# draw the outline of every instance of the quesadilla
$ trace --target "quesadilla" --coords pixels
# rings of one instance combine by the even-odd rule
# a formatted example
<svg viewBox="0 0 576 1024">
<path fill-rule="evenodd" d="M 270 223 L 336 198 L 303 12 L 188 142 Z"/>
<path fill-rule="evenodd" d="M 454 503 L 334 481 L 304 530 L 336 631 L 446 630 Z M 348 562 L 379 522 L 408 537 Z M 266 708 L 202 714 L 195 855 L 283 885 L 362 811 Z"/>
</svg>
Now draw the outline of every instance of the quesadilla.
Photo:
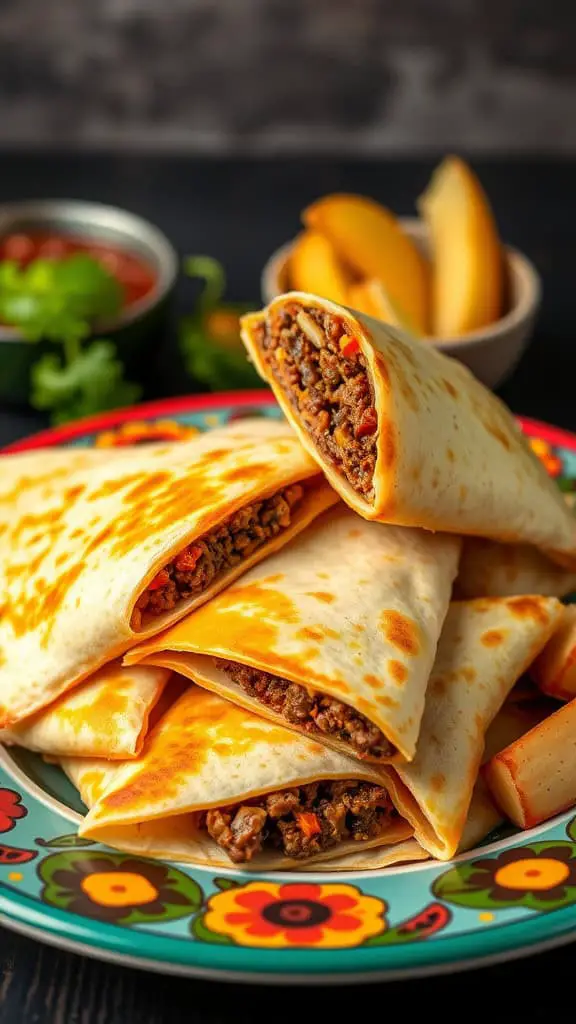
<svg viewBox="0 0 576 1024">
<path fill-rule="evenodd" d="M 96 757 L 111 759 L 123 759 L 134 757 L 140 752 L 147 732 L 150 713 L 159 701 L 171 672 L 167 669 L 140 666 L 124 667 L 118 662 L 114 662 L 99 670 L 85 681 L 63 695 L 46 708 L 11 728 L 0 731 L 0 742 L 9 745 L 14 744 L 36 752 L 55 756 Z"/>
<path fill-rule="evenodd" d="M 555 599 L 534 596 L 455 602 L 450 607 L 439 642 L 435 664 L 430 678 L 416 756 L 410 764 L 385 768 L 386 785 L 398 810 L 413 825 L 416 838 L 425 849 L 441 860 L 448 860 L 455 854 L 461 841 L 477 776 L 482 761 L 486 733 L 513 686 L 544 646 L 562 615 L 562 605 Z"/>
<path fill-rule="evenodd" d="M 414 757 L 428 680 L 457 569 L 460 542 L 456 537 L 366 522 L 341 504 L 313 522 L 290 546 L 267 559 L 203 607 L 161 635 L 138 646 L 126 655 L 126 663 L 142 662 L 172 668 L 196 682 L 249 709 L 354 756 L 381 763 Z"/>
<path fill-rule="evenodd" d="M 249 355 L 263 379 L 273 388 L 276 398 L 304 444 L 343 499 L 364 518 L 441 531 L 485 537 L 509 543 L 529 543 L 541 549 L 560 564 L 576 570 L 576 521 L 506 407 L 476 380 L 463 365 L 443 355 L 434 346 L 421 343 L 374 319 L 306 293 L 292 292 L 275 299 L 265 310 L 243 317 L 242 336 Z"/>
<path fill-rule="evenodd" d="M 513 823 L 523 829 L 531 828 L 569 808 L 576 802 L 576 699 L 564 705 L 490 760 L 482 772 L 495 802 Z"/>
<path fill-rule="evenodd" d="M 111 781 L 99 777 L 86 778 L 96 763 L 88 761 L 78 779 L 83 797 L 93 806 L 80 828 L 80 834 L 120 847 L 126 837 L 134 841 L 134 828 L 159 827 L 164 836 L 173 836 L 172 827 L 178 828 L 179 858 L 212 865 L 235 863 L 258 869 L 290 866 L 305 861 L 322 861 L 374 846 L 399 842 L 411 836 L 411 828 L 397 815 L 375 766 L 349 759 L 339 753 L 260 718 L 199 687 L 191 686 L 168 710 L 150 734 L 141 757 L 114 770 Z M 152 838 L 156 845 L 160 839 L 157 831 Z"/>
<path fill-rule="evenodd" d="M 528 545 L 503 544 L 485 539 L 467 537 L 464 541 L 459 571 L 455 586 L 459 598 L 468 599 L 479 597 L 500 597 L 537 594 L 547 596 L 563 597 L 576 589 L 576 573 L 563 569 L 535 547 Z"/>
<path fill-rule="evenodd" d="M 564 609 L 561 621 L 548 643 L 531 668 L 530 675 L 542 692 L 558 700 L 569 701 L 576 697 L 576 605 L 568 605 Z"/>
<path fill-rule="evenodd" d="M 13 461 L 9 484 L 0 493 L 0 728 L 9 727 L 49 704 L 61 694 L 133 645 L 137 638 L 153 635 L 210 597 L 267 554 L 283 545 L 337 499 L 287 425 L 264 419 L 236 423 L 177 445 L 136 450 L 127 455 L 69 470 L 65 475 L 46 472 L 43 452 L 36 463 L 26 456 L 26 472 L 17 479 Z"/>
</svg>

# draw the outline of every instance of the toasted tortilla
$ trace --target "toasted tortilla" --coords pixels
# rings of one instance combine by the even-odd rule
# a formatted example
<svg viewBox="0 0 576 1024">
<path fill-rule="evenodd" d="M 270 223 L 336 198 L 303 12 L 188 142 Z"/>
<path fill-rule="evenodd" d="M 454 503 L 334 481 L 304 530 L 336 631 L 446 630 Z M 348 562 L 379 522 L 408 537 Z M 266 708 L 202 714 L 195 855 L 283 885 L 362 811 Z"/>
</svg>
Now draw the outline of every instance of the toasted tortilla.
<svg viewBox="0 0 576 1024">
<path fill-rule="evenodd" d="M 47 464 L 45 453 L 25 457 L 25 473 L 19 472 L 11 455 L 8 479 L 0 483 L 0 726 L 9 727 L 39 710 L 145 636 L 153 635 L 210 597 L 266 555 L 282 546 L 337 499 L 286 424 L 260 419 L 240 422 L 202 435 L 186 443 L 140 450 L 78 467 L 73 460 L 87 457 L 74 454 L 69 471 Z M 237 564 L 217 574 L 207 588 L 152 619 L 137 633 L 130 624 L 136 602 L 163 567 L 194 541 L 218 527 L 239 510 L 297 482 L 304 484 L 304 495 L 292 511 L 291 525 L 265 542 Z"/>
<path fill-rule="evenodd" d="M 576 573 L 565 570 L 536 548 L 528 545 L 503 544 L 481 538 L 465 538 L 459 571 L 455 586 L 458 598 L 469 599 L 480 597 L 499 597 L 536 594 L 560 597 L 570 594 L 576 589 Z"/>
<path fill-rule="evenodd" d="M 196 682 L 269 719 L 311 735 L 312 721 L 304 726 L 291 722 L 247 692 L 214 662 L 216 657 L 256 668 L 335 699 L 355 709 L 379 728 L 395 749 L 377 762 L 414 757 L 427 685 L 457 569 L 460 543 L 456 537 L 366 522 L 341 504 L 313 522 L 289 547 L 266 560 L 203 607 L 160 636 L 137 646 L 126 655 L 126 663 L 142 662 L 172 668 Z M 316 728 L 313 737 L 351 756 L 361 756 L 351 744 Z"/>
<path fill-rule="evenodd" d="M 139 852 L 167 856 L 212 866 L 230 866 L 231 860 L 196 823 L 198 814 L 206 809 L 230 806 L 263 794 L 327 779 L 359 779 L 382 785 L 382 777 L 372 764 L 358 762 L 245 711 L 205 690 L 192 686 L 171 706 L 149 736 L 142 756 L 102 774 L 102 765 L 91 760 L 79 765 L 64 760 L 64 769 L 75 778 L 85 803 L 93 805 L 79 830 L 82 835 L 125 850 L 126 842 L 135 843 Z M 381 837 L 359 842 L 349 840 L 306 860 L 320 862 L 375 846 L 399 842 L 410 837 L 411 829 L 401 818 L 393 818 Z M 300 863 L 276 851 L 263 851 L 242 868 L 256 870 L 291 867 Z"/>
<path fill-rule="evenodd" d="M 549 638 L 562 615 L 562 605 L 554 598 L 531 596 L 452 603 L 446 619 L 429 685 L 416 756 L 410 764 L 390 766 L 384 770 L 388 788 L 397 808 L 414 827 L 415 837 L 425 849 L 441 860 L 448 860 L 456 853 L 462 838 L 474 788 L 483 756 L 486 733 L 516 681 L 534 660 Z"/>
<path fill-rule="evenodd" d="M 262 378 L 271 386 L 282 409 L 311 455 L 316 459 L 341 497 L 363 517 L 397 524 L 489 538 L 507 543 L 528 543 L 540 548 L 557 563 L 576 570 L 576 521 L 557 488 L 529 446 L 508 409 L 460 363 L 443 355 L 432 345 L 424 344 L 377 320 L 304 292 L 290 292 L 275 299 L 265 310 L 243 317 L 242 335 L 248 354 Z M 312 436 L 297 405 L 308 400 L 309 382 L 303 378 L 297 396 L 289 395 L 277 357 L 264 355 L 258 339 L 262 325 L 280 333 L 280 318 L 287 310 L 296 315 L 315 313 L 332 315 L 345 331 L 351 344 L 357 344 L 365 365 L 378 423 L 374 434 L 376 457 L 371 494 L 360 493 L 331 458 L 321 452 Z M 321 350 L 326 343 L 326 333 L 318 326 L 313 344 Z M 360 438 L 365 444 L 367 425 Z"/>
<path fill-rule="evenodd" d="M 139 666 L 124 667 L 118 662 L 113 662 L 99 670 L 74 689 L 64 694 L 51 705 L 10 729 L 0 731 L 0 743 L 18 745 L 35 752 L 63 757 L 100 757 L 114 760 L 135 757 L 140 753 L 147 732 L 150 713 L 159 701 L 171 672 L 167 669 Z"/>
</svg>

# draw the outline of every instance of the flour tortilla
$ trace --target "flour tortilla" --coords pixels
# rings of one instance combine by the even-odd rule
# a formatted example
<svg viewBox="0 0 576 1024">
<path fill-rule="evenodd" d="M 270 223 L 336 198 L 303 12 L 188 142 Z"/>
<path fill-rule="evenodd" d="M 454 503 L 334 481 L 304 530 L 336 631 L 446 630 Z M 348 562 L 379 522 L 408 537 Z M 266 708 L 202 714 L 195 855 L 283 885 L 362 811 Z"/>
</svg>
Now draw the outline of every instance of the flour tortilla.
<svg viewBox="0 0 576 1024">
<path fill-rule="evenodd" d="M 441 860 L 448 860 L 455 854 L 461 842 L 473 792 L 483 755 L 486 733 L 514 684 L 545 645 L 562 615 L 562 605 L 554 598 L 532 596 L 457 602 L 451 604 L 440 640 L 435 664 L 430 679 L 416 757 L 410 764 L 391 766 L 385 770 L 388 788 L 397 808 L 414 827 L 415 837 L 425 849 Z"/>
<path fill-rule="evenodd" d="M 499 597 L 536 594 L 562 597 L 576 590 L 576 574 L 560 567 L 538 549 L 529 545 L 508 545 L 480 538 L 465 538 L 458 576 L 455 585 L 458 597 L 465 599 L 480 597 Z"/>
<path fill-rule="evenodd" d="M 0 478 L 0 728 L 8 727 L 39 710 L 142 638 L 157 632 L 212 595 L 268 553 L 280 547 L 337 499 L 286 424 L 261 419 L 232 424 L 180 444 L 138 450 L 78 467 L 73 460 L 70 471 L 47 464 L 45 453 L 25 457 L 25 473 L 9 458 L 9 474 Z M 201 595 L 179 603 L 174 610 L 153 620 L 137 635 L 130 625 L 135 602 L 161 568 L 190 543 L 216 527 L 241 508 L 299 480 L 305 484 L 305 498 L 294 508 L 292 525 L 227 572 L 221 573 Z"/>
<path fill-rule="evenodd" d="M 231 861 L 209 836 L 195 827 L 195 815 L 204 810 L 236 804 L 258 795 L 326 779 L 357 779 L 382 784 L 381 776 L 372 765 L 357 762 L 245 711 L 199 687 L 192 686 L 169 709 L 151 733 L 140 758 L 112 770 L 112 776 L 102 776 L 101 766 L 93 761 L 77 766 L 65 760 L 64 769 L 75 777 L 84 800 L 93 806 L 79 829 L 80 834 L 126 850 L 126 840 L 141 853 L 168 856 L 211 866 L 230 866 Z M 393 819 L 385 833 L 377 839 L 360 842 L 348 841 L 307 861 L 322 862 L 373 846 L 395 843 L 410 838 L 411 828 L 399 818 Z M 255 870 L 289 867 L 300 864 L 276 851 L 263 851 L 244 867 Z"/>
<path fill-rule="evenodd" d="M 414 757 L 426 690 L 457 567 L 460 543 L 456 537 L 366 522 L 340 504 L 312 523 L 291 545 L 248 572 L 242 579 L 171 629 L 128 652 L 126 663 L 142 662 L 171 668 L 242 706 L 290 728 L 299 729 L 248 694 L 215 664 L 214 656 L 249 665 L 347 703 L 375 724 L 396 748 L 394 760 Z M 313 738 L 355 757 L 353 746 L 318 731 Z"/>
<path fill-rule="evenodd" d="M 142 666 L 124 667 L 117 661 L 100 669 L 81 684 L 64 694 L 51 705 L 10 729 L 0 731 L 0 743 L 14 744 L 39 753 L 60 756 L 124 759 L 134 757 L 140 753 L 147 732 L 150 713 L 160 699 L 170 674 L 170 670 Z"/>
<path fill-rule="evenodd" d="M 527 443 L 508 409 L 461 364 L 440 353 L 433 345 L 424 344 L 368 316 L 302 292 L 292 292 L 275 299 L 265 310 L 243 317 L 242 336 L 249 355 L 262 378 L 270 384 L 281 407 L 311 455 L 319 462 L 334 488 L 351 507 L 366 518 L 448 532 L 485 537 L 509 543 L 529 543 L 543 550 L 556 562 L 576 571 L 576 520 L 563 501 L 559 491 Z M 374 476 L 374 494 L 371 500 L 358 493 L 318 450 L 302 420 L 261 355 L 257 342 L 257 327 L 291 305 L 303 311 L 312 308 L 340 317 L 349 327 L 364 356 L 372 384 L 378 418 L 377 458 Z"/>
</svg>

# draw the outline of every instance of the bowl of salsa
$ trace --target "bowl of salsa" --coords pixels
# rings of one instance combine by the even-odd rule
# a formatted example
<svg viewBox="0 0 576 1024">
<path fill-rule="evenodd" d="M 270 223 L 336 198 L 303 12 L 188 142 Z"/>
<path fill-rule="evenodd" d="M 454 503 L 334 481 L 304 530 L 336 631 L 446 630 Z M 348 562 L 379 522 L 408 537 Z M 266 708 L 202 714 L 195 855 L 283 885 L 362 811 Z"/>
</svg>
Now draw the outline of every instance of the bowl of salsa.
<svg viewBox="0 0 576 1024">
<path fill-rule="evenodd" d="M 146 385 L 153 378 L 155 353 L 166 325 L 169 306 L 178 275 L 178 257 L 167 237 L 150 222 L 126 210 L 97 203 L 69 200 L 39 200 L 0 204 L 0 261 L 13 261 L 23 268 L 38 259 L 61 260 L 80 254 L 86 255 L 99 262 L 120 284 L 122 297 L 121 308 L 111 320 L 93 323 L 94 336 L 111 338 L 115 343 L 129 377 Z M 8 323 L 0 323 L 0 401 L 12 404 L 26 404 L 29 395 L 31 366 L 43 351 L 50 351 L 50 343 L 32 344 L 24 340 L 18 328 Z"/>
</svg>

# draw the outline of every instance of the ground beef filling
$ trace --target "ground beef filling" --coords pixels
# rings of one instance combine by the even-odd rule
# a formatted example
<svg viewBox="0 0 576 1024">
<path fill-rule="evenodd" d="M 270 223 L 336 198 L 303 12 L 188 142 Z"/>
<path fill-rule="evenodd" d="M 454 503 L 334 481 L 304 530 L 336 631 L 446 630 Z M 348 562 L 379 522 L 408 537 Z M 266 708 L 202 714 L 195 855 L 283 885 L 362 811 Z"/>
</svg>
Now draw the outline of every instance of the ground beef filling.
<svg viewBox="0 0 576 1024">
<path fill-rule="evenodd" d="M 244 804 L 209 811 L 201 816 L 200 825 L 228 855 L 234 863 L 248 862 L 261 850 L 277 849 L 290 858 L 301 859 L 313 856 L 346 840 L 368 840 L 380 836 L 396 812 L 385 789 L 375 784 L 348 780 L 313 783 L 260 797 Z"/>
<path fill-rule="evenodd" d="M 151 617 L 160 615 L 175 608 L 180 601 L 203 593 L 218 575 L 244 560 L 265 543 L 291 526 L 293 509 L 303 500 L 304 488 L 300 483 L 283 489 L 268 499 L 246 506 L 217 528 L 188 546 L 160 571 L 138 600 L 132 616 L 131 625 L 134 630 L 141 629 Z"/>
<path fill-rule="evenodd" d="M 356 490 L 369 501 L 373 498 L 373 478 L 376 459 L 376 434 L 378 425 L 373 393 L 364 358 L 350 328 L 341 317 L 309 307 L 304 310 L 295 304 L 289 304 L 271 320 L 264 321 L 257 330 L 256 341 L 272 373 L 298 412 L 321 453 L 326 456 Z"/>
<path fill-rule="evenodd" d="M 303 686 L 247 666 L 215 658 L 218 668 L 224 672 L 249 695 L 281 715 L 290 723 L 301 727 L 311 733 L 321 732 L 339 739 L 348 744 L 357 756 L 378 758 L 389 757 L 395 753 L 395 748 L 377 727 L 356 710 L 332 697 L 318 693 L 311 693 Z"/>
</svg>

